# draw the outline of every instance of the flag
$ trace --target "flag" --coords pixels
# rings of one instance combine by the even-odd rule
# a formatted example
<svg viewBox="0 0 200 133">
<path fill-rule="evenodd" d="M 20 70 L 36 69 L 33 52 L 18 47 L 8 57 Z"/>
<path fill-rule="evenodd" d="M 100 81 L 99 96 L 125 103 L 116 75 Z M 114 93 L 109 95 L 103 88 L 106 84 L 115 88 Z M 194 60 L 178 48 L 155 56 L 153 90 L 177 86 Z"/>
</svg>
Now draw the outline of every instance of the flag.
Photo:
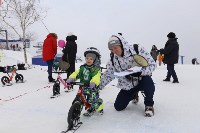
<svg viewBox="0 0 200 133">
<path fill-rule="evenodd" d="M 0 7 L 3 3 L 3 0 L 0 0 Z"/>
</svg>

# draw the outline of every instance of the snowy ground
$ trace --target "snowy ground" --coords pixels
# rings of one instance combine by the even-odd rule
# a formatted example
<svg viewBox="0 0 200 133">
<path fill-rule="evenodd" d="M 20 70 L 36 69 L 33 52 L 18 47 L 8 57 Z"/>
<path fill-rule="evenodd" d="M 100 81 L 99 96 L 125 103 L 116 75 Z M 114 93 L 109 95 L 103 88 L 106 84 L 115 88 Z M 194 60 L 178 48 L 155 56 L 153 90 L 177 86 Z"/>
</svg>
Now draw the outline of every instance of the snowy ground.
<svg viewBox="0 0 200 133">
<path fill-rule="evenodd" d="M 119 89 L 115 87 L 117 80 L 115 80 L 101 91 L 101 97 L 103 98 L 105 105 L 104 112 L 104 116 L 96 115 L 88 118 L 81 115 L 81 120 L 83 124 L 77 131 L 77 133 L 88 133 L 92 132 L 97 133 L 161 133 L 199 133 L 200 129 L 199 125 L 200 121 L 200 104 L 198 99 L 199 97 L 199 80 L 198 73 L 200 73 L 200 66 L 184 65 L 176 65 L 175 69 L 176 69 L 180 82 L 179 84 L 174 84 L 170 82 L 163 82 L 162 79 L 164 79 L 166 74 L 166 66 L 158 67 L 153 74 L 153 78 L 155 83 L 156 88 L 154 100 L 155 100 L 155 116 L 150 118 L 144 117 L 144 109 L 143 98 L 140 93 L 140 102 L 136 105 L 130 103 L 124 111 L 119 112 L 115 111 L 113 104 Z M 15 83 L 11 86 L 2 87 L 1 83 L 0 88 L 0 133 L 59 133 L 67 128 L 67 114 L 73 100 L 77 92 L 77 86 L 75 90 L 69 93 L 64 92 L 63 86 L 61 89 L 61 96 L 55 99 L 50 99 L 52 92 L 52 84 L 48 84 L 47 77 L 46 67 L 34 66 L 36 67 L 25 71 L 18 71 L 18 73 L 23 74 L 26 81 L 25 83 Z M 10 61 L 16 60 L 7 56 L 7 52 L 4 52 L 4 60 Z M 62 78 L 66 78 L 66 74 L 62 74 Z M 0 73 L 0 78 L 6 74 Z M 55 79 L 57 75 L 53 75 Z M 78 67 L 80 64 L 77 64 L 77 69 Z M 13 57 L 15 57 L 12 52 Z"/>
</svg>

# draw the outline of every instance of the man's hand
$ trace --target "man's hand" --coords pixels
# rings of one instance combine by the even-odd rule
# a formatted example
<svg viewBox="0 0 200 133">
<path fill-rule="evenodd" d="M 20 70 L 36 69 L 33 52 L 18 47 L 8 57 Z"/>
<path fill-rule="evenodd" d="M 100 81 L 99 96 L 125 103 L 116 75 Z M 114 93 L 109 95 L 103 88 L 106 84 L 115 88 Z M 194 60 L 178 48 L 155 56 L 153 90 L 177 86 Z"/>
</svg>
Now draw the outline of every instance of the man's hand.
<svg viewBox="0 0 200 133">
<path fill-rule="evenodd" d="M 140 77 L 142 73 L 143 72 L 138 72 L 124 76 L 129 80 L 133 77 Z"/>
</svg>

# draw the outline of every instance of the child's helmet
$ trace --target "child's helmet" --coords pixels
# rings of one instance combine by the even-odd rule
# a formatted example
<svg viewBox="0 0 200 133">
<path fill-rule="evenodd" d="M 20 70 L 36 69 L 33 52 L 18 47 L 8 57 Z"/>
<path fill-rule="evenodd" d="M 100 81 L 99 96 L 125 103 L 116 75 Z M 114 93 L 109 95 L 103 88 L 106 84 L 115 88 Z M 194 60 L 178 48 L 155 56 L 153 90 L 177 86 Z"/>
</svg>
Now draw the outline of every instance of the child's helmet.
<svg viewBox="0 0 200 133">
<path fill-rule="evenodd" d="M 96 58 L 94 62 L 94 65 L 99 66 L 101 65 L 101 57 L 100 53 L 98 49 L 94 47 L 89 47 L 89 49 L 88 47 L 84 53 L 85 58 L 88 53 L 92 53 L 96 55 Z"/>
</svg>

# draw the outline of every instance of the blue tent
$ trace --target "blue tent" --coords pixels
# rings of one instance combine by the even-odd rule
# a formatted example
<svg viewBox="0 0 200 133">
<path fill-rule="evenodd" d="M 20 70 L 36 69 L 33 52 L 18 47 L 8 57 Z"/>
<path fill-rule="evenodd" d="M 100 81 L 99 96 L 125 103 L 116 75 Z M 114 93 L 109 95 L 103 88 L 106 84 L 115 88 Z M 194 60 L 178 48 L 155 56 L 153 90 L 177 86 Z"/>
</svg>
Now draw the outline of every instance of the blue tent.
<svg viewBox="0 0 200 133">
<path fill-rule="evenodd" d="M 32 64 L 35 65 L 47 66 L 47 64 L 44 60 L 43 62 L 42 55 L 38 55 L 33 57 L 32 58 Z M 62 54 L 57 54 L 56 56 L 56 60 L 60 60 L 62 56 Z"/>
</svg>

